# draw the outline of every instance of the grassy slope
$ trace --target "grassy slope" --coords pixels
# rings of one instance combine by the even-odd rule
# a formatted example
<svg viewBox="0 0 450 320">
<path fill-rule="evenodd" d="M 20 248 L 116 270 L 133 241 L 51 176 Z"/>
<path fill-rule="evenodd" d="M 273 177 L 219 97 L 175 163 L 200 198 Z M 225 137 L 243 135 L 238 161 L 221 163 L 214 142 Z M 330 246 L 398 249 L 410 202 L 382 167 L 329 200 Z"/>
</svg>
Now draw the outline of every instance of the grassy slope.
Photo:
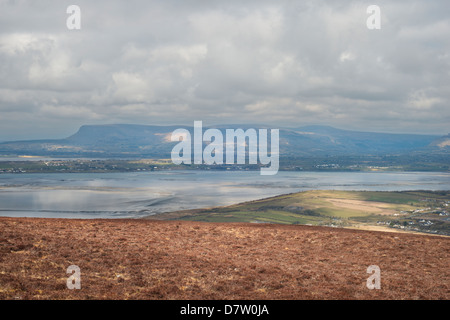
<svg viewBox="0 0 450 320">
<path fill-rule="evenodd" d="M 224 207 L 182 211 L 157 215 L 156 219 L 175 219 L 195 221 L 220 222 L 253 222 L 291 224 L 331 225 L 345 227 L 366 226 L 374 226 L 381 221 L 391 221 L 396 213 L 407 212 L 411 215 L 414 210 L 424 208 L 434 201 L 448 201 L 450 193 L 446 192 L 413 191 L 407 192 L 346 191 L 314 190 L 257 200 Z"/>
</svg>

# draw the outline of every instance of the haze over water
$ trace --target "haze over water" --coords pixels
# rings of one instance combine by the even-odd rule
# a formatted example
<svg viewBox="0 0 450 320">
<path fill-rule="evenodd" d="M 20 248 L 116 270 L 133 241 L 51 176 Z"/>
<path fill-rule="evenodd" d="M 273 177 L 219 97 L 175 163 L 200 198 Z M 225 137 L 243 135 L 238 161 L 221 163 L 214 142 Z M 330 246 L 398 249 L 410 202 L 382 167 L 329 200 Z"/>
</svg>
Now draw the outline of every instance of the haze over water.
<svg viewBox="0 0 450 320">
<path fill-rule="evenodd" d="M 159 171 L 155 172 L 115 173 L 64 173 L 42 174 L 0 174 L 0 216 L 30 217 L 77 218 L 136 218 L 169 211 L 226 205 L 288 193 L 318 189 L 389 191 L 418 190 L 450 190 L 450 173 L 432 172 L 281 172 L 273 176 L 261 176 L 258 171 Z"/>
</svg>

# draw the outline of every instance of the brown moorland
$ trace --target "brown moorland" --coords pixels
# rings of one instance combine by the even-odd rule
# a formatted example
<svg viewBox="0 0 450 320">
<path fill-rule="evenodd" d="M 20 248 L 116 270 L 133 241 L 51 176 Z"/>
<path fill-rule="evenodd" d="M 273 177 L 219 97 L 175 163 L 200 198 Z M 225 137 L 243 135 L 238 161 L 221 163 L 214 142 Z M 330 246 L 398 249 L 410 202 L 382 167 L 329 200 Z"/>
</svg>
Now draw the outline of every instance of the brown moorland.
<svg viewBox="0 0 450 320">
<path fill-rule="evenodd" d="M 78 220 L 72 219 L 16 218 L 0 217 L 0 299 L 235 299 L 450 299 L 450 274 L 449 261 L 450 237 L 292 225 L 237 223 L 213 223 L 178 221 L 94 219 Z M 78 265 L 81 271 L 81 289 L 69 290 L 65 284 L 69 275 L 65 272 L 70 265 Z M 381 270 L 381 289 L 369 290 L 366 286 L 369 265 L 378 265 Z"/>
</svg>

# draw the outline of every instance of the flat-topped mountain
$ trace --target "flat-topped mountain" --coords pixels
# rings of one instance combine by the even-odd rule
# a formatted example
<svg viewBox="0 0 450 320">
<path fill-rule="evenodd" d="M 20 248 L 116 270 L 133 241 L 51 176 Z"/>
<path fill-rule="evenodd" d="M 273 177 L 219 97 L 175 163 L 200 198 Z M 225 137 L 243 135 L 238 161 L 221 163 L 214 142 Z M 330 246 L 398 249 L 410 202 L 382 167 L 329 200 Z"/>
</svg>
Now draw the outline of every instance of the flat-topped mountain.
<svg viewBox="0 0 450 320">
<path fill-rule="evenodd" d="M 109 125 L 84 125 L 74 134 L 69 137 L 61 139 L 43 140 L 13 141 L 0 143 L 0 155 L 32 155 L 55 156 L 112 157 L 147 157 L 170 158 L 170 153 L 176 142 L 170 140 L 171 134 L 175 129 L 184 128 L 193 132 L 193 127 L 176 125 L 170 126 L 138 125 L 132 124 L 113 124 Z M 436 151 L 446 153 L 450 151 L 450 136 L 364 132 L 344 130 L 326 126 L 304 126 L 295 128 L 280 128 L 280 157 L 290 157 L 366 155 L 407 154 L 413 152 L 425 152 Z M 243 125 L 229 125 L 213 126 L 225 133 L 225 129 L 271 128 L 267 126 Z"/>
</svg>

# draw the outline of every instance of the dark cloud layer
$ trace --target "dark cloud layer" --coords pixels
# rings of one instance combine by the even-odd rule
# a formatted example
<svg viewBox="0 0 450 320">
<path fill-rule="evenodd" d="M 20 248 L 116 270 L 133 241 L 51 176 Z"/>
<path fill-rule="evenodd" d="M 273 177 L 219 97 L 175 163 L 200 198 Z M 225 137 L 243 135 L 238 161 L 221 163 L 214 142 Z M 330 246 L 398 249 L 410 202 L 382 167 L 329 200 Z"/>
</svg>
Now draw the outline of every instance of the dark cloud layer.
<svg viewBox="0 0 450 320">
<path fill-rule="evenodd" d="M 354 1 L 163 1 L 9 1 L 0 1 L 0 140 L 64 136 L 72 133 L 82 124 L 97 123 L 190 124 L 195 120 L 203 120 L 205 124 L 234 123 L 266 123 L 277 127 L 310 124 L 327 124 L 342 128 L 376 131 L 430 133 L 443 134 L 449 132 L 450 114 L 450 5 L 449 1 L 380 1 L 373 3 Z M 76 3 L 81 9 L 81 30 L 68 30 L 66 26 L 66 7 Z M 367 8 L 371 3 L 381 7 L 381 30 L 370 30 L 366 28 Z"/>
</svg>

